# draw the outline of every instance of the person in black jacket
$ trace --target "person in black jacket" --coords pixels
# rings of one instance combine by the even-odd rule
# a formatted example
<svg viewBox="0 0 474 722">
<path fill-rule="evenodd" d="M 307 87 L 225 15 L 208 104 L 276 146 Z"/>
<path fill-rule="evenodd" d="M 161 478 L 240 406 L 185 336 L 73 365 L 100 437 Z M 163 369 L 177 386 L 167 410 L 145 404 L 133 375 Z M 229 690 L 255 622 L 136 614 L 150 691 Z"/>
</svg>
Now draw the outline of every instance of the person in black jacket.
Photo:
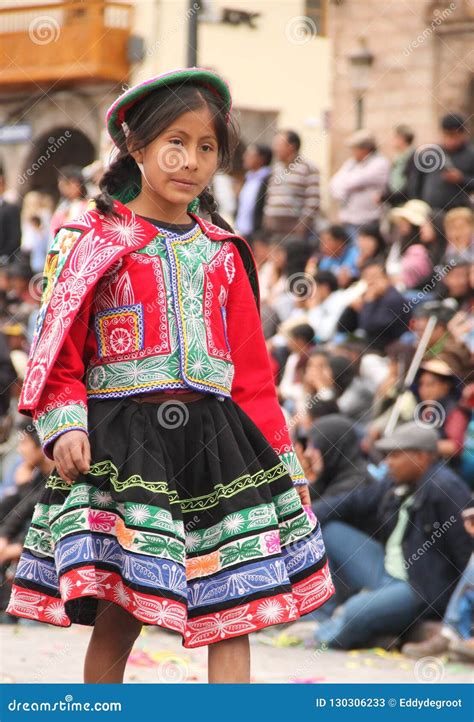
<svg viewBox="0 0 474 722">
<path fill-rule="evenodd" d="M 400 338 L 407 330 L 412 311 L 401 294 L 391 283 L 388 277 L 382 260 L 376 258 L 368 261 L 361 270 L 361 279 L 367 283 L 367 290 L 364 295 L 357 298 L 344 310 L 339 319 L 337 328 L 338 332 L 352 333 L 356 330 L 363 333 L 368 349 L 374 352 L 383 352 L 388 344 Z"/>
<path fill-rule="evenodd" d="M 414 161 L 418 172 L 413 177 L 411 187 L 409 191 L 410 197 L 424 200 L 434 210 L 441 210 L 446 211 L 458 207 L 471 207 L 470 194 L 474 193 L 474 149 L 470 141 L 465 119 L 462 115 L 455 113 L 449 113 L 441 119 L 441 137 L 439 145 L 433 144 L 420 147 L 415 154 Z"/>
<path fill-rule="evenodd" d="M 238 196 L 235 223 L 237 230 L 251 242 L 257 232 L 261 231 L 264 208 L 269 179 L 271 174 L 272 151 L 269 146 L 257 143 L 248 146 L 243 157 L 243 161 L 246 172 L 245 180 Z"/>
<path fill-rule="evenodd" d="M 315 634 L 316 640 L 331 647 L 348 649 L 369 644 L 378 635 L 390 634 L 401 635 L 418 620 L 426 616 L 442 616 L 452 592 L 470 557 L 471 545 L 469 537 L 464 529 L 461 513 L 471 497 L 466 484 L 452 471 L 439 462 L 437 455 L 437 432 L 414 421 L 401 426 L 391 435 L 376 442 L 376 448 L 385 453 L 390 476 L 375 485 L 362 486 L 329 501 L 321 500 L 313 503 L 313 509 L 322 526 L 327 552 L 336 589 L 336 601 L 340 606 L 331 617 L 319 625 Z M 374 527 L 377 531 L 371 537 L 365 530 Z"/>
<path fill-rule="evenodd" d="M 15 260 L 15 255 L 20 251 L 21 235 L 20 208 L 15 204 L 8 202 L 4 197 L 6 187 L 4 171 L 0 166 L 0 263 L 5 264 L 11 261 Z"/>
</svg>

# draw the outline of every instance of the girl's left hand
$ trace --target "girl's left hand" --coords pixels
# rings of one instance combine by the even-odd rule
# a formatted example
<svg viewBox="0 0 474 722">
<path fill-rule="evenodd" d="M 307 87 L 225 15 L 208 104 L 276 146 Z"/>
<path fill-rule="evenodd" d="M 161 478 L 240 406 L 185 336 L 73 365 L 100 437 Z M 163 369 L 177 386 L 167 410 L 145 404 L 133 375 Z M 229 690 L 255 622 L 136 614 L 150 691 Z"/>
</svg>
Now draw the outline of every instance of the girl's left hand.
<svg viewBox="0 0 474 722">
<path fill-rule="evenodd" d="M 299 493 L 302 505 L 305 506 L 311 505 L 311 500 L 310 496 L 309 487 L 308 485 L 298 485 L 296 486 L 298 493 Z"/>
</svg>

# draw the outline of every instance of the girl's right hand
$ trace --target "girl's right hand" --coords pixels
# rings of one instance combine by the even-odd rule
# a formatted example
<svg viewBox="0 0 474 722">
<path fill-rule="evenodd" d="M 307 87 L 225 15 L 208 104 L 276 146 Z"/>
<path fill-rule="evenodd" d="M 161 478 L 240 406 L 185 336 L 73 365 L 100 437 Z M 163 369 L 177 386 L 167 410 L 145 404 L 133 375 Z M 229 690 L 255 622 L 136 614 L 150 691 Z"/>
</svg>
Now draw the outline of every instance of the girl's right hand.
<svg viewBox="0 0 474 722">
<path fill-rule="evenodd" d="M 91 459 L 90 445 L 87 433 L 80 430 L 72 430 L 62 434 L 55 442 L 53 448 L 53 455 L 56 466 L 60 476 L 67 484 L 72 484 L 77 477 L 79 473 L 87 473 L 90 467 Z"/>
</svg>

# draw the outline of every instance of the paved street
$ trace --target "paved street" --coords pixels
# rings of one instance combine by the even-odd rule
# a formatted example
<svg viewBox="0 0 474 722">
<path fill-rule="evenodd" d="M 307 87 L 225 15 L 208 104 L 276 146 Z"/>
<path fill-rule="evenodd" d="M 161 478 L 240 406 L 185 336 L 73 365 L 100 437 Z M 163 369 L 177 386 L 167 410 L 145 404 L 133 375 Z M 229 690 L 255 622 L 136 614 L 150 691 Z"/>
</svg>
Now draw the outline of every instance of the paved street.
<svg viewBox="0 0 474 722">
<path fill-rule="evenodd" d="M 437 682 L 464 683 L 473 681 L 473 668 L 457 663 L 447 663 L 430 657 L 416 664 L 396 653 L 387 652 L 381 649 L 354 651 L 346 653 L 325 650 L 317 651 L 305 647 L 313 629 L 313 622 L 299 622 L 286 629 L 274 627 L 252 636 L 252 683 L 370 683 L 387 682 L 394 683 Z M 3 665 L 1 683 L 81 683 L 83 659 L 91 632 L 91 628 L 75 625 L 66 629 L 36 623 L 25 625 L 1 625 Z M 184 650 L 180 637 L 157 628 L 145 627 L 137 641 L 127 666 L 125 682 L 133 683 L 207 682 L 207 648 Z"/>
</svg>

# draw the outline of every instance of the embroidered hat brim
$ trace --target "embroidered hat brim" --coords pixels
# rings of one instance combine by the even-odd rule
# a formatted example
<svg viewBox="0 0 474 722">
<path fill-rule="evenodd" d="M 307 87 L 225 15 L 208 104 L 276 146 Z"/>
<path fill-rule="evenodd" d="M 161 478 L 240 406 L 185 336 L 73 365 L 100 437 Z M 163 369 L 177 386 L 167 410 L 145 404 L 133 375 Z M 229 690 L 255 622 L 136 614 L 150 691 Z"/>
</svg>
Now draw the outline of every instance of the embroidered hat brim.
<svg viewBox="0 0 474 722">
<path fill-rule="evenodd" d="M 128 89 L 117 98 L 109 108 L 106 115 L 106 123 L 109 135 L 117 146 L 124 140 L 125 136 L 122 124 L 125 120 L 125 115 L 128 109 L 151 92 L 158 88 L 167 86 L 180 85 L 190 81 L 211 89 L 223 100 L 227 119 L 230 114 L 232 103 L 230 88 L 224 79 L 212 70 L 202 67 L 192 67 L 177 69 L 151 78 Z"/>
</svg>

